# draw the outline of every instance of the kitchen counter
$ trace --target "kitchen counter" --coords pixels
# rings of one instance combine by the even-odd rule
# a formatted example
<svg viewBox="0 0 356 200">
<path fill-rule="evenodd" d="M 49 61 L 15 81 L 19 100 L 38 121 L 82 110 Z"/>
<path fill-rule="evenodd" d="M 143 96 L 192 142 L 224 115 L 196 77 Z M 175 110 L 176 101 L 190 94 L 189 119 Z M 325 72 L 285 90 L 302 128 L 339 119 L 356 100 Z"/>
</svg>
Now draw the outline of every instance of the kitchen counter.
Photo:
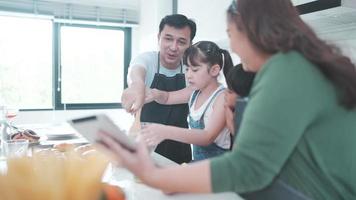
<svg viewBox="0 0 356 200">
<path fill-rule="evenodd" d="M 202 200 L 200 199 L 209 200 L 243 200 L 237 194 L 232 192 L 213 194 L 188 194 L 186 193 L 182 194 L 178 194 L 168 195 L 157 189 L 148 186 L 142 183 L 134 177 L 134 175 L 125 169 L 116 167 L 109 165 L 106 173 L 103 178 L 104 182 L 108 182 L 111 184 L 120 186 L 124 191 L 127 196 L 127 200 L 189 200 Z M 158 154 L 152 153 L 153 158 L 157 164 L 162 166 L 173 165 L 177 165 L 177 164 Z"/>
</svg>

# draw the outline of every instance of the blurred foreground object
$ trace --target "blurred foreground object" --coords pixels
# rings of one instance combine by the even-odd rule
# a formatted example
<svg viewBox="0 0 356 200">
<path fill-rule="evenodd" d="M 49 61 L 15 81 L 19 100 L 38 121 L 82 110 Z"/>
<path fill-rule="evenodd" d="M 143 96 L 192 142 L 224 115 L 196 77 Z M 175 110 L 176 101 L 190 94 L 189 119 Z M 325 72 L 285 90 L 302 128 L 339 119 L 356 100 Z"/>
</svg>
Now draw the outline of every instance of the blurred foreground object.
<svg viewBox="0 0 356 200">
<path fill-rule="evenodd" d="M 103 191 L 102 195 L 101 200 L 125 200 L 125 196 L 123 192 L 120 187 L 112 185 L 106 184 L 104 182 L 103 187 Z"/>
<path fill-rule="evenodd" d="M 78 152 L 74 151 L 70 151 L 60 156 L 54 151 L 42 151 L 36 154 L 31 157 L 27 157 L 15 159 L 9 159 L 7 162 L 7 172 L 0 175 L 0 199 L 23 200 L 23 199 L 32 200 L 93 200 L 103 199 L 103 196 L 107 196 L 106 192 L 108 185 L 101 182 L 102 176 L 108 164 L 108 158 L 98 152 L 92 153 L 88 156 L 83 156 Z M 124 200 L 124 195 L 120 189 L 123 198 L 115 200 Z"/>
</svg>

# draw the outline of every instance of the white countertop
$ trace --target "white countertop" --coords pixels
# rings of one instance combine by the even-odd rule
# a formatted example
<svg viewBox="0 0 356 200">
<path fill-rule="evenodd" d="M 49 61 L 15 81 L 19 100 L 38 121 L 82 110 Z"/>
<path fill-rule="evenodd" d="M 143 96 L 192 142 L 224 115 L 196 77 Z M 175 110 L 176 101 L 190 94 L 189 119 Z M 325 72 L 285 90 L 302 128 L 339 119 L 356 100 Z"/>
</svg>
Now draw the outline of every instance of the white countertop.
<svg viewBox="0 0 356 200">
<path fill-rule="evenodd" d="M 124 191 L 126 196 L 126 200 L 202 200 L 243 200 L 235 193 L 229 192 L 225 193 L 211 194 L 190 194 L 186 193 L 182 194 L 176 194 L 168 195 L 157 189 L 148 186 L 142 183 L 135 178 L 134 175 L 127 170 L 123 168 L 114 167 L 110 164 L 107 169 L 103 178 L 103 182 L 108 182 L 111 184 L 120 186 Z M 152 156 L 155 161 L 161 166 L 168 165 L 177 164 L 155 153 L 153 153 Z M 6 159 L 0 159 L 0 174 L 6 171 Z"/>
<path fill-rule="evenodd" d="M 213 194 L 186 194 L 188 193 L 180 194 L 176 194 L 168 195 L 157 189 L 148 186 L 144 184 L 139 182 L 134 176 L 134 175 L 127 170 L 122 168 L 114 167 L 110 164 L 104 177 L 104 181 L 114 185 L 120 186 L 124 191 L 127 197 L 127 200 L 189 200 L 202 200 L 200 199 L 209 200 L 243 200 L 237 194 L 232 192 Z M 177 164 L 155 153 L 153 153 L 152 156 L 155 161 L 160 165 L 168 165 Z"/>
<path fill-rule="evenodd" d="M 178 194 L 168 195 L 157 189 L 148 186 L 140 182 L 136 179 L 132 173 L 125 169 L 109 165 L 103 179 L 104 182 L 108 182 L 111 184 L 120 186 L 124 191 L 128 200 L 192 200 L 198 200 L 202 199 L 207 200 L 243 200 L 237 194 L 232 192 L 215 194 Z M 66 134 L 73 133 L 72 129 L 66 124 L 61 124 L 57 126 L 51 125 L 46 126 L 42 124 L 39 126 L 25 126 L 29 128 L 36 130 L 41 136 L 45 135 L 49 133 L 54 134 Z M 171 165 L 178 165 L 170 160 L 156 153 L 152 153 L 152 157 L 158 165 L 164 166 Z M 6 161 L 0 156 L 0 173 L 6 172 Z M 59 142 L 63 142 L 63 140 L 59 140 Z M 70 142 L 67 139 L 66 142 Z"/>
</svg>

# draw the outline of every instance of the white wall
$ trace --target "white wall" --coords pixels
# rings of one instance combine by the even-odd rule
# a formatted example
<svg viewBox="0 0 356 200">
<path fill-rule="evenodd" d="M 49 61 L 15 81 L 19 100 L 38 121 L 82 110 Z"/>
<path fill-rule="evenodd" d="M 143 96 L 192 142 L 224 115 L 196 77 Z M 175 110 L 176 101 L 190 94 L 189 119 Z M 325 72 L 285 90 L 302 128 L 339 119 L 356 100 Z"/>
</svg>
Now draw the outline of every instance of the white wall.
<svg viewBox="0 0 356 200">
<path fill-rule="evenodd" d="M 226 49 L 231 52 L 227 36 L 226 29 L 226 11 L 228 7 L 231 3 L 231 0 L 209 0 L 208 4 L 206 0 L 193 0 L 195 1 L 187 0 L 178 0 L 178 13 L 185 14 L 188 18 L 192 18 L 196 22 L 197 26 L 197 33 L 195 38 L 193 42 L 197 42 L 203 40 L 209 40 L 214 42 L 218 44 L 220 48 Z M 236 54 L 232 54 L 233 60 L 235 64 L 240 61 Z"/>
<path fill-rule="evenodd" d="M 133 28 L 132 33 L 132 41 L 133 45 L 132 50 L 132 57 L 136 56 L 142 52 L 156 50 L 158 49 L 158 43 L 157 36 L 159 29 L 159 24 L 162 18 L 167 15 L 172 14 L 172 1 L 168 0 L 140 0 L 140 23 L 138 27 Z"/>
<path fill-rule="evenodd" d="M 208 4 L 206 0 L 193 0 L 195 1 L 187 0 L 178 0 L 178 12 L 185 15 L 190 18 L 194 19 L 197 25 L 197 32 L 195 41 L 206 40 L 212 40 L 216 42 L 227 38 L 226 31 L 226 11 L 228 7 L 232 0 L 209 0 Z"/>
<path fill-rule="evenodd" d="M 355 64 L 356 62 L 356 0 L 342 0 L 342 7 L 339 7 L 305 15 L 302 17 L 307 23 L 311 25 L 320 37 L 340 47 L 344 53 L 352 59 Z M 193 18 L 197 24 L 197 33 L 195 41 L 206 40 L 210 40 L 215 42 L 222 48 L 230 50 L 226 32 L 226 11 L 232 0 L 209 0 L 209 3 L 206 3 L 206 0 L 178 0 L 178 12 L 186 15 L 190 18 Z M 235 64 L 239 61 L 238 57 L 233 53 L 233 59 Z M 304 1 L 300 0 L 301 4 Z"/>
<path fill-rule="evenodd" d="M 178 13 L 186 15 L 188 18 L 192 18 L 197 24 L 197 33 L 193 43 L 202 40 L 210 40 L 215 42 L 222 48 L 229 49 L 229 46 L 226 31 L 226 11 L 232 0 L 209 0 L 209 4 L 204 0 L 196 0 L 192 1 L 188 0 L 178 0 Z M 133 44 L 132 51 L 132 57 L 134 57 L 141 52 L 153 50 L 157 50 L 158 47 L 157 38 L 159 22 L 165 15 L 172 14 L 172 1 L 168 0 L 141 0 L 141 5 L 140 26 L 133 28 L 133 35 L 132 40 Z M 203 5 L 204 10 L 202 12 L 202 5 Z"/>
</svg>

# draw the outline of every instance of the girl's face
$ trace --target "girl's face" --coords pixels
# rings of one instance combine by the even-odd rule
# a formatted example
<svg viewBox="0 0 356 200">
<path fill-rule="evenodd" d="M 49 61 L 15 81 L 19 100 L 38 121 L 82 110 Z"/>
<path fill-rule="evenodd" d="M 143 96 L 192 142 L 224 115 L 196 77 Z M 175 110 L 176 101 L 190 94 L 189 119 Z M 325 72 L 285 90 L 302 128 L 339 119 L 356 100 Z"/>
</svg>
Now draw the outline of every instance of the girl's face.
<svg viewBox="0 0 356 200">
<path fill-rule="evenodd" d="M 211 68 L 209 68 L 209 65 L 205 63 L 200 62 L 199 61 L 197 66 L 193 66 L 188 59 L 188 65 L 186 69 L 186 74 L 185 72 L 186 79 L 190 86 L 197 90 L 200 90 L 204 88 L 210 83 L 215 80 L 216 82 L 216 79 L 211 72 Z"/>
<path fill-rule="evenodd" d="M 227 128 L 229 129 L 232 134 L 234 134 L 234 118 L 235 106 L 238 95 L 233 91 L 229 89 L 228 88 L 225 92 L 225 101 L 224 105 L 225 109 L 225 116 Z"/>
</svg>

